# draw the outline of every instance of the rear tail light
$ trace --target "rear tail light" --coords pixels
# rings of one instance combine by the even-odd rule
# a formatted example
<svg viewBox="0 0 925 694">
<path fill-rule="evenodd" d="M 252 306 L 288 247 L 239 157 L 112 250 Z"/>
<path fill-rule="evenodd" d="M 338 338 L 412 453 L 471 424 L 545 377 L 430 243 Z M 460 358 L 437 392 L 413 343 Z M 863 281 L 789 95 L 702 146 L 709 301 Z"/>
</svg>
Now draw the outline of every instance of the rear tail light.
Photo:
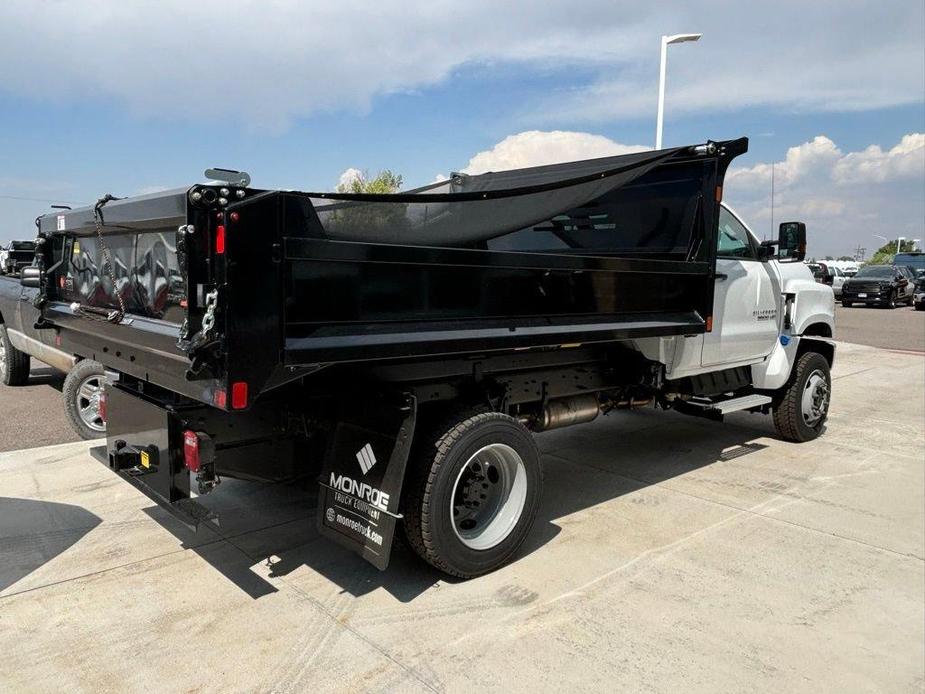
<svg viewBox="0 0 925 694">
<path fill-rule="evenodd" d="M 184 433 L 183 451 L 184 455 L 184 463 L 188 470 L 192 472 L 199 472 L 201 465 L 199 442 L 199 438 L 196 432 L 187 429 Z"/>
<path fill-rule="evenodd" d="M 232 383 L 231 404 L 233 409 L 243 409 L 247 407 L 248 401 L 248 386 L 247 382 L 240 381 Z"/>
<path fill-rule="evenodd" d="M 215 246 L 215 250 L 216 254 L 225 254 L 225 225 L 218 225 L 216 229 Z"/>
</svg>

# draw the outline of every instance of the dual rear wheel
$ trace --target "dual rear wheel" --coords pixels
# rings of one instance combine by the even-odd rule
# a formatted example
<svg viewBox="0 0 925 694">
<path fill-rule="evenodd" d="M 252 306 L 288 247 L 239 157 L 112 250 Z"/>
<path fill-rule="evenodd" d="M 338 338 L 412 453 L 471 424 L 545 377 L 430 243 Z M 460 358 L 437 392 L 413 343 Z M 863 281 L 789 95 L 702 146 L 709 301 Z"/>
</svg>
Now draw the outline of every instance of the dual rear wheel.
<svg viewBox="0 0 925 694">
<path fill-rule="evenodd" d="M 431 429 L 430 435 L 422 438 L 410 460 L 403 512 L 407 540 L 416 553 L 439 570 L 458 577 L 472 577 L 494 570 L 509 560 L 520 547 L 531 529 L 540 499 L 542 476 L 537 448 L 530 432 L 517 420 L 503 413 L 469 411 L 449 418 Z"/>
</svg>

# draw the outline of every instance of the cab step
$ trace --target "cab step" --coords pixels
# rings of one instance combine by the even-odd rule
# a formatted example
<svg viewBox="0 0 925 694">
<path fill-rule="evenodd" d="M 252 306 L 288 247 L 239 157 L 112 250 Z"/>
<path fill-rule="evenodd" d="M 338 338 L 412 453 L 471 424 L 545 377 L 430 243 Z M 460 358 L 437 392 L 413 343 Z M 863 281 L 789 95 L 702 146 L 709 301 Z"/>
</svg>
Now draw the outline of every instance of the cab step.
<svg viewBox="0 0 925 694">
<path fill-rule="evenodd" d="M 703 397 L 693 398 L 689 400 L 675 403 L 674 408 L 680 412 L 694 416 L 702 417 L 718 421 L 722 420 L 723 416 L 733 412 L 758 408 L 772 403 L 772 397 L 765 395 L 752 394 L 718 401 Z"/>
<path fill-rule="evenodd" d="M 746 410 L 772 403 L 772 398 L 766 395 L 752 394 L 722 401 L 712 404 L 712 409 L 723 415 L 737 411 Z"/>
</svg>

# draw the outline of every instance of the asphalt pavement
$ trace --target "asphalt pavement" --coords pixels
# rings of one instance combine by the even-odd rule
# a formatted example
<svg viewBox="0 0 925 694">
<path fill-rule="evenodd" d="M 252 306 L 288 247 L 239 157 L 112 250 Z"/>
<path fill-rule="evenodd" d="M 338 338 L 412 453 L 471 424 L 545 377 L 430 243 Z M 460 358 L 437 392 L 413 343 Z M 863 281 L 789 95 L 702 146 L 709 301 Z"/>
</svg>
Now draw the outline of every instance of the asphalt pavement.
<svg viewBox="0 0 925 694">
<path fill-rule="evenodd" d="M 63 386 L 64 374 L 33 360 L 33 367 L 29 384 L 15 388 L 0 385 L 0 451 L 5 451 L 36 447 L 79 440 L 79 436 L 73 431 L 65 415 L 61 391 Z"/>
<path fill-rule="evenodd" d="M 905 306 L 890 310 L 878 307 L 868 307 L 857 305 L 847 308 L 837 303 L 836 308 L 836 326 L 835 337 L 840 341 L 898 350 L 925 352 L 925 311 L 917 311 L 910 307 Z"/>
</svg>

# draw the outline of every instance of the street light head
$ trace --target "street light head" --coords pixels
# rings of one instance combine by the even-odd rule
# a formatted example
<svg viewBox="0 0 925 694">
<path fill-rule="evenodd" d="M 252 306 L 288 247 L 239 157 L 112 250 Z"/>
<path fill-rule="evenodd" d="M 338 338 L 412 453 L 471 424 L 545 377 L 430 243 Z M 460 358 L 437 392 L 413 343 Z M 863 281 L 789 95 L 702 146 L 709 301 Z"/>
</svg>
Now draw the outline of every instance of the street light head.
<svg viewBox="0 0 925 694">
<path fill-rule="evenodd" d="M 672 44 L 684 42 L 697 41 L 702 37 L 702 33 L 690 33 L 688 34 L 679 34 L 667 36 L 663 36 L 662 39 L 665 44 Z"/>
</svg>

